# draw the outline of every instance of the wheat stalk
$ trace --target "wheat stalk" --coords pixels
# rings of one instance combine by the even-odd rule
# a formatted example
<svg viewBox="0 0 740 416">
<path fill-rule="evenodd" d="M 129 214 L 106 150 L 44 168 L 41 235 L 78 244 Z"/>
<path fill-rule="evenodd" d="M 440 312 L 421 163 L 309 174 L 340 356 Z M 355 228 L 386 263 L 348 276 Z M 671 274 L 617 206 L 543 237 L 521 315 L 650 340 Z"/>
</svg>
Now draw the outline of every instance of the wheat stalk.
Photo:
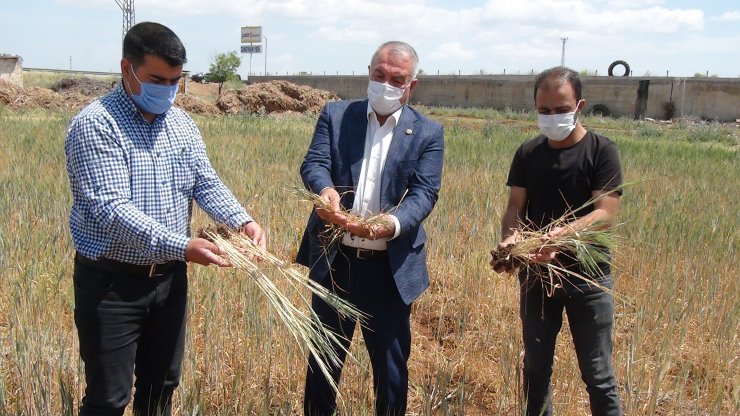
<svg viewBox="0 0 740 416">
<path fill-rule="evenodd" d="M 611 289 L 597 282 L 593 277 L 601 274 L 600 263 L 608 263 L 612 266 L 612 258 L 608 253 L 617 248 L 618 240 L 613 231 L 620 225 L 612 222 L 596 221 L 582 226 L 578 229 L 574 229 L 568 224 L 574 219 L 577 212 L 609 194 L 601 192 L 579 207 L 567 210 L 561 217 L 555 219 L 540 229 L 535 229 L 521 221 L 513 243 L 505 247 L 494 250 L 492 254 L 494 264 L 506 264 L 516 269 L 533 265 L 545 270 L 546 276 L 540 275 L 540 282 L 546 285 L 547 296 L 552 296 L 557 288 L 562 287 L 563 283 L 572 278 L 585 282 L 611 294 Z M 559 254 L 577 262 L 586 275 L 566 269 L 557 262 L 538 263 L 532 260 L 531 254 L 555 248 Z M 564 227 L 567 231 L 553 235 L 551 231 Z M 622 185 L 612 191 L 620 189 L 626 185 Z"/>
<path fill-rule="evenodd" d="M 248 237 L 240 233 L 233 232 L 222 225 L 215 228 L 204 228 L 199 231 L 199 236 L 210 240 L 220 248 L 221 254 L 234 268 L 245 271 L 251 277 L 303 352 L 313 354 L 320 369 L 334 390 L 338 392 L 338 388 L 329 370 L 330 366 L 338 367 L 341 363 L 334 346 L 342 348 L 350 358 L 355 359 L 342 345 L 339 335 L 321 324 L 318 317 L 312 310 L 310 297 L 305 294 L 306 289 L 334 308 L 341 315 L 362 322 L 366 320 L 366 315 L 349 302 L 341 298 L 294 268 L 287 262 L 259 247 Z M 264 272 L 263 266 L 277 271 L 297 292 L 304 309 L 297 307 Z"/>
<path fill-rule="evenodd" d="M 304 201 L 312 203 L 315 207 L 326 211 L 339 213 L 347 217 L 348 222 L 354 223 L 365 226 L 370 232 L 370 237 L 373 238 L 377 229 L 395 226 L 393 221 L 388 219 L 387 215 L 393 211 L 383 212 L 365 217 L 349 210 L 344 209 L 340 206 L 339 210 L 335 209 L 322 197 L 302 187 L 296 187 L 293 191 Z M 322 241 L 325 247 L 328 247 L 340 240 L 347 230 L 336 224 L 330 223 L 326 223 L 325 230 L 321 233 Z M 345 191 L 342 195 L 346 193 L 351 191 Z"/>
</svg>

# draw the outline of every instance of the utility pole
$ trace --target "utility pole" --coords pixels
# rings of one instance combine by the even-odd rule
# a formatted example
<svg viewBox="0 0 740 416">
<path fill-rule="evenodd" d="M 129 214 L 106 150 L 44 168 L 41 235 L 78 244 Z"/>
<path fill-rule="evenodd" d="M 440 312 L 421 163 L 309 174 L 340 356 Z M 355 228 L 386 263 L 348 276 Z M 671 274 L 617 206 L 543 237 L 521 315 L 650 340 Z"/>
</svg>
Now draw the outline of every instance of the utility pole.
<svg viewBox="0 0 740 416">
<path fill-rule="evenodd" d="M 568 39 L 568 37 L 561 37 L 562 45 L 561 62 L 561 66 L 564 66 L 565 46 L 566 42 Z"/>
<path fill-rule="evenodd" d="M 135 23 L 135 17 L 134 0 L 115 0 L 121 9 L 123 13 L 122 34 L 122 40 L 128 31 Z"/>
<path fill-rule="evenodd" d="M 263 35 L 264 41 L 264 75 L 267 76 L 267 51 L 266 53 L 267 47 L 267 37 Z"/>
</svg>

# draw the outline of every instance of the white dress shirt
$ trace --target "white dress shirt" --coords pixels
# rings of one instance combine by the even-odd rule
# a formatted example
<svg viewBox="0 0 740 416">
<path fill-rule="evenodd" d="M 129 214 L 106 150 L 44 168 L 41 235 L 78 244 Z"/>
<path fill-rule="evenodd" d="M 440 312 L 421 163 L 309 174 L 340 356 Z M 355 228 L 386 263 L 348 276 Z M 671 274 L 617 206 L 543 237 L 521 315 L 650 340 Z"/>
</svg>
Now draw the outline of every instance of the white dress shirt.
<svg viewBox="0 0 740 416">
<path fill-rule="evenodd" d="M 367 112 L 368 122 L 361 171 L 356 189 L 352 212 L 363 217 L 368 217 L 380 213 L 380 189 L 383 171 L 385 163 L 393 136 L 393 132 L 402 111 L 403 107 L 389 116 L 385 123 L 381 126 L 372 107 L 368 104 Z M 395 234 L 390 238 L 382 238 L 371 240 L 355 236 L 348 232 L 342 237 L 342 244 L 353 247 L 376 250 L 387 250 L 386 242 L 400 235 L 400 224 L 396 216 L 390 215 L 395 224 Z"/>
</svg>

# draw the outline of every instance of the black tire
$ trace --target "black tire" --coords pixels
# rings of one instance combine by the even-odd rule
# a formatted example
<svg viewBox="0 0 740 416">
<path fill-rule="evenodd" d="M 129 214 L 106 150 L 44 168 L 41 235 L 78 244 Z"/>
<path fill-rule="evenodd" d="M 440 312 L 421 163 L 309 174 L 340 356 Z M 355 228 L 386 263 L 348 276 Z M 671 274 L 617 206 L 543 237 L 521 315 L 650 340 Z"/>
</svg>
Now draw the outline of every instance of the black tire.
<svg viewBox="0 0 740 416">
<path fill-rule="evenodd" d="M 610 111 L 609 111 L 608 107 L 602 104 L 596 104 L 591 107 L 588 113 L 593 116 L 606 117 L 610 115 Z"/>
<path fill-rule="evenodd" d="M 624 72 L 621 76 L 628 76 L 630 73 L 630 68 L 629 64 L 625 61 L 621 60 L 617 60 L 613 62 L 612 62 L 608 68 L 608 75 L 610 76 L 614 76 L 613 71 L 616 66 L 621 65 L 624 67 Z"/>
</svg>

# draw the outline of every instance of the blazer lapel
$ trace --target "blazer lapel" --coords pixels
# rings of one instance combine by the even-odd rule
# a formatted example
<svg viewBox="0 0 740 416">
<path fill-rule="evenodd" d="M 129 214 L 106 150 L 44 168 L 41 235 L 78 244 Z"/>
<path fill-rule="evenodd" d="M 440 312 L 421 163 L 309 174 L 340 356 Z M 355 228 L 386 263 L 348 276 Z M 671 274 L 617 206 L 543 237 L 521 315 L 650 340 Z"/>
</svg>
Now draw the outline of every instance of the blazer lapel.
<svg viewBox="0 0 740 416">
<path fill-rule="evenodd" d="M 352 112 L 348 115 L 350 118 L 348 127 L 350 132 L 346 146 L 346 155 L 351 167 L 351 185 L 356 189 L 360 176 L 364 152 L 367 128 L 368 123 L 366 109 L 367 111 L 367 100 L 357 102 L 351 105 Z"/>
<path fill-rule="evenodd" d="M 417 133 L 414 126 L 417 119 L 414 113 L 406 106 L 404 106 L 397 124 L 394 129 L 392 139 L 383 169 L 380 192 L 381 198 L 381 208 L 384 208 L 389 201 L 385 201 L 385 190 L 393 179 L 399 162 L 404 159 Z"/>
</svg>

